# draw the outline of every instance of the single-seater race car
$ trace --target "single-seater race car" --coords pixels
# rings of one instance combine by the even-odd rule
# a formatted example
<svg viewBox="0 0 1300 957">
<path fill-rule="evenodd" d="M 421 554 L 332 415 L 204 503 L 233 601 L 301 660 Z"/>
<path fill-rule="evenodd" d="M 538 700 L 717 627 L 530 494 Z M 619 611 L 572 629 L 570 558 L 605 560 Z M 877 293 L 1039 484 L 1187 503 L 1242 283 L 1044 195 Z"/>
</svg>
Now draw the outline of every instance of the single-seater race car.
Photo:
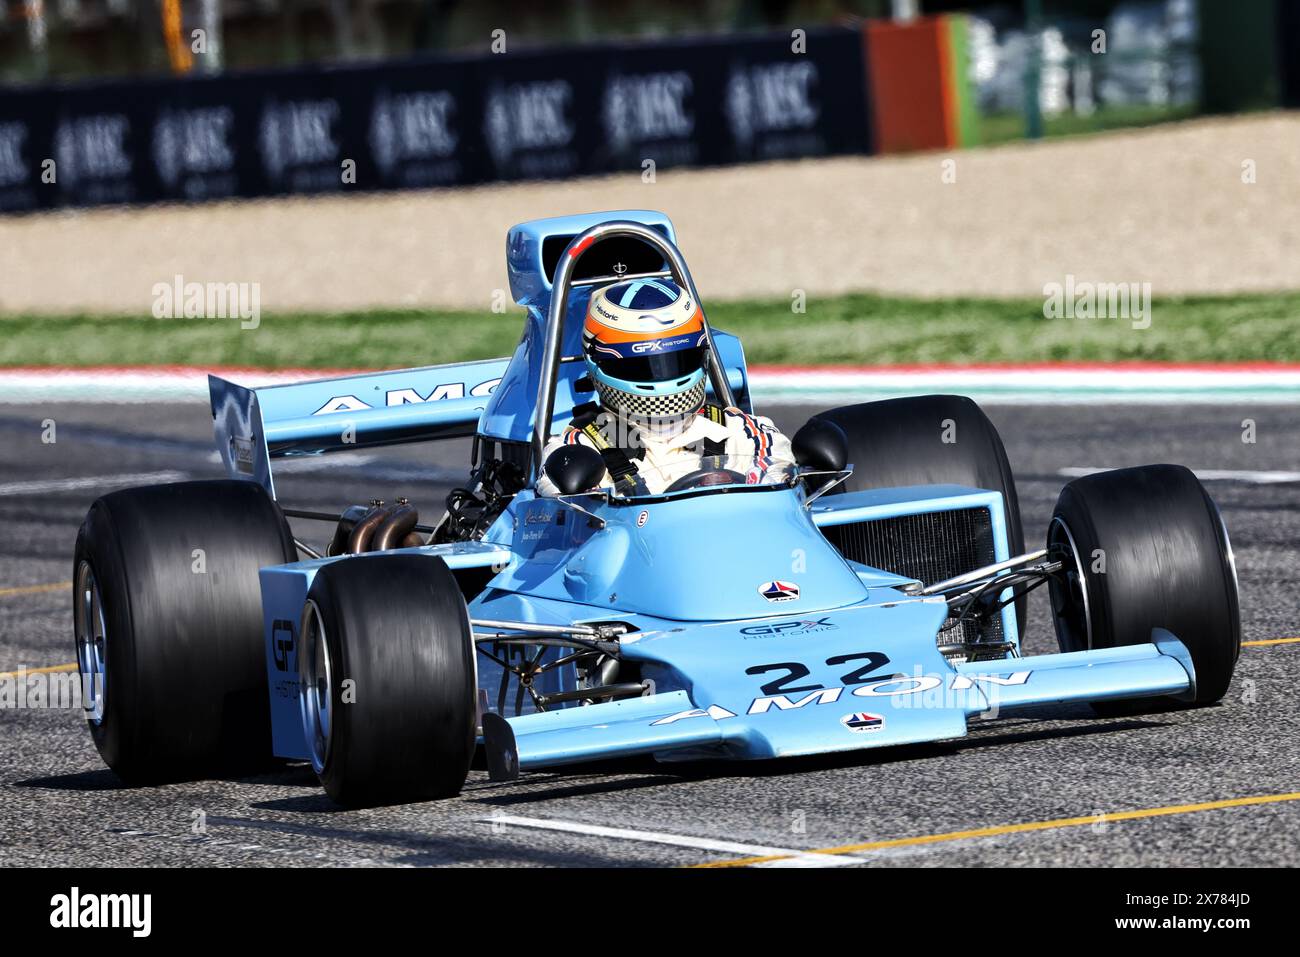
<svg viewBox="0 0 1300 957">
<path fill-rule="evenodd" d="M 347 806 L 429 799 L 458 794 L 479 748 L 491 779 L 509 780 L 528 770 L 617 757 L 760 760 L 960 738 L 974 716 L 995 717 L 1045 703 L 1085 701 L 1109 711 L 1215 703 L 1226 692 L 1240 647 L 1237 583 L 1229 539 L 1215 504 L 1187 468 L 1161 464 L 1088 475 L 1064 486 L 1041 547 L 1026 551 L 1013 476 L 999 434 L 972 400 L 945 395 L 899 398 L 821 411 L 793 436 L 794 465 L 712 456 L 656 494 L 597 487 L 604 465 L 594 449 L 564 445 L 545 462 L 542 453 L 592 391 L 580 357 L 583 314 L 593 289 L 630 277 L 669 277 L 700 302 L 668 218 L 656 212 L 626 211 L 531 221 L 509 230 L 506 260 L 513 294 L 528 316 L 512 357 L 252 389 L 210 378 L 216 442 L 230 478 L 120 490 L 94 502 L 77 539 L 74 563 L 75 632 L 90 731 L 105 762 L 127 782 L 161 781 L 289 760 L 309 761 L 329 795 Z M 442 521 L 425 526 L 406 500 L 313 513 L 277 500 L 272 461 L 377 445 L 474 436 L 468 481 L 449 495 Z M 709 392 L 717 405 L 751 411 L 750 380 L 739 340 L 704 325 Z M 1047 585 L 1060 653 L 1022 655 L 1026 592 Z M 288 522 L 326 530 L 323 555 Z M 559 494 L 537 494 L 543 473 Z"/>
</svg>

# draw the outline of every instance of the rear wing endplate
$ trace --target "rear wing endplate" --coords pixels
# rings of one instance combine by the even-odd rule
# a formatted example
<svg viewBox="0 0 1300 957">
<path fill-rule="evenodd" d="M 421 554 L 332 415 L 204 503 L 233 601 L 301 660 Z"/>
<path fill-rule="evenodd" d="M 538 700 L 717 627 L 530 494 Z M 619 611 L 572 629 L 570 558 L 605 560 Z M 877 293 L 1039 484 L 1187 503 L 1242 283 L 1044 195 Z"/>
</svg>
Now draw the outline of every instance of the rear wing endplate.
<svg viewBox="0 0 1300 957">
<path fill-rule="evenodd" d="M 216 445 L 229 477 L 257 481 L 274 497 L 270 459 L 291 455 L 303 455 L 417 441 L 475 435 L 488 400 L 505 373 L 509 359 L 501 359 L 408 369 L 253 388 L 245 387 L 216 376 L 208 376 Z"/>
</svg>

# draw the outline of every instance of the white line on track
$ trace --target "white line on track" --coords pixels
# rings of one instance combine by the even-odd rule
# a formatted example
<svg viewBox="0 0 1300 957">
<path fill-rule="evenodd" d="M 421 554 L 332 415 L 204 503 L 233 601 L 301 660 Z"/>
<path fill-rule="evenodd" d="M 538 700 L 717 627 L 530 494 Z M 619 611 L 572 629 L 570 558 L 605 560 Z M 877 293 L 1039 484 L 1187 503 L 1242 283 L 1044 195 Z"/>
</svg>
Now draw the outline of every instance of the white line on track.
<svg viewBox="0 0 1300 957">
<path fill-rule="evenodd" d="M 1221 470 L 1217 469 L 1193 469 L 1194 474 L 1203 481 L 1235 481 L 1256 484 L 1276 484 L 1300 482 L 1300 471 Z M 1093 467 L 1069 467 L 1058 470 L 1058 475 L 1069 478 L 1079 477 L 1107 470 Z"/>
<path fill-rule="evenodd" d="M 321 456 L 310 456 L 288 457 L 276 460 L 271 467 L 276 475 L 294 472 L 307 472 L 331 470 L 341 468 L 366 466 L 378 460 L 379 456 L 374 454 L 355 452 L 342 452 L 330 456 L 328 460 Z M 220 465 L 222 461 L 220 453 L 214 451 L 205 458 L 211 463 Z"/>
<path fill-rule="evenodd" d="M 484 823 L 563 832 L 619 840 L 661 844 L 717 853 L 751 857 L 781 856 L 781 860 L 766 862 L 755 866 L 782 867 L 837 867 L 863 863 L 862 859 L 846 855 L 813 854 L 797 849 L 773 847 L 668 833 L 611 827 L 553 819 L 498 815 L 482 819 Z"/>
<path fill-rule="evenodd" d="M 155 472 L 86 476 L 69 478 L 6 483 L 0 484 L 0 497 L 77 490 L 91 488 L 107 488 L 180 481 L 189 477 L 188 473 L 174 470 L 164 470 Z"/>
</svg>

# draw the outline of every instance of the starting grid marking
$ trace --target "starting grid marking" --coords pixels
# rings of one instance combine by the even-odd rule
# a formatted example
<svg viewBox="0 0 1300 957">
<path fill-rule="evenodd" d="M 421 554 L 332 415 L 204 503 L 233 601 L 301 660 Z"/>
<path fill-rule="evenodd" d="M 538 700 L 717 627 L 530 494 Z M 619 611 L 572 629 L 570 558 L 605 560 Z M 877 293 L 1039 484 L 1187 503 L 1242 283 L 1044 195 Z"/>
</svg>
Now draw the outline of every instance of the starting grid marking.
<svg viewBox="0 0 1300 957">
<path fill-rule="evenodd" d="M 745 859 L 762 858 L 766 864 L 788 867 L 825 867 L 846 866 L 864 863 L 862 859 L 847 856 L 828 856 L 794 849 L 773 847 L 661 832 L 611 827 L 556 819 L 497 815 L 480 820 L 494 826 L 510 826 L 528 829 L 554 831 L 584 836 L 664 845 L 723 854 L 742 855 Z"/>
<path fill-rule="evenodd" d="M 797 852 L 804 856 L 824 855 L 835 858 L 845 855 L 887 851 L 893 849 L 959 841 L 982 839 L 1083 826 L 1096 826 L 1119 822 L 1189 814 L 1233 808 L 1300 801 L 1300 791 L 1282 794 L 1253 796 L 1190 804 L 1102 813 L 1085 816 L 1036 821 L 951 832 L 875 841 Z M 753 857 L 694 865 L 707 868 L 757 866 L 780 866 L 780 858 L 758 855 Z M 869 858 L 858 857 L 858 864 Z"/>
<path fill-rule="evenodd" d="M 748 368 L 752 392 L 766 403 L 811 404 L 858 401 L 937 392 L 959 392 L 988 404 L 1183 404 L 1191 402 L 1300 404 L 1300 364 L 1262 363 L 1180 364 L 1130 363 L 998 365 L 930 365 L 863 367 L 755 366 Z M 61 401 L 92 403 L 206 401 L 208 372 L 242 382 L 270 385 L 358 374 L 364 370 L 310 370 L 206 369 L 173 367 L 19 368 L 0 370 L 0 403 L 27 404 Z"/>
<path fill-rule="evenodd" d="M 1084 826 L 1092 826 L 1244 807 L 1300 801 L 1300 791 L 1282 794 L 1251 796 L 1190 804 L 1167 806 L 1018 823 L 950 832 L 864 842 L 833 847 L 802 849 L 779 848 L 662 832 L 612 827 L 558 819 L 498 815 L 480 819 L 481 823 L 573 834 L 583 836 L 670 846 L 740 857 L 688 865 L 698 868 L 760 867 L 767 868 L 806 868 L 862 865 L 896 850 L 957 841 L 969 841 Z"/>
</svg>

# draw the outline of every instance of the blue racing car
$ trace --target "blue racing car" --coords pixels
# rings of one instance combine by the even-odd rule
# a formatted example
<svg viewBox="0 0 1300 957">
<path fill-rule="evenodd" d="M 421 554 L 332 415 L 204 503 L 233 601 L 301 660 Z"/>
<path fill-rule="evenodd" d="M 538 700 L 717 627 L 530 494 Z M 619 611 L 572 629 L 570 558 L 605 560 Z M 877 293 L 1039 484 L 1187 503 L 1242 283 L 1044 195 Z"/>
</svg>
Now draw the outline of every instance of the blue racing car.
<svg viewBox="0 0 1300 957">
<path fill-rule="evenodd" d="M 1241 643 L 1233 550 L 1215 504 L 1187 468 L 1162 464 L 1087 475 L 1064 486 L 1041 547 L 1026 551 L 1012 472 L 996 429 L 969 398 L 938 395 L 892 399 L 818 412 L 787 441 L 754 412 L 741 342 L 709 327 L 669 219 L 651 211 L 622 211 L 525 222 L 507 234 L 507 264 L 512 294 L 528 315 L 512 357 L 252 389 L 210 378 L 215 435 L 229 478 L 115 491 L 94 502 L 77 539 L 74 563 L 75 634 L 90 732 L 107 765 L 131 783 L 179 779 L 288 759 L 309 761 L 335 801 L 363 805 L 447 797 L 461 790 L 478 749 L 493 780 L 509 780 L 528 770 L 636 754 L 663 760 L 777 758 L 960 738 L 971 722 L 1050 702 L 1087 701 L 1104 713 L 1211 704 L 1226 693 Z M 422 524 L 411 502 L 341 505 L 337 512 L 299 510 L 277 500 L 272 460 L 389 444 L 473 436 L 473 462 L 436 523 Z M 618 387 L 639 398 L 650 416 L 682 394 L 721 430 L 667 461 L 593 432 L 591 409 Z M 1022 655 L 1026 593 L 1047 585 L 1060 653 Z M 311 548 L 289 522 L 326 529 L 327 547 Z M 637 392 L 636 376 L 673 380 L 676 389 Z"/>
</svg>

